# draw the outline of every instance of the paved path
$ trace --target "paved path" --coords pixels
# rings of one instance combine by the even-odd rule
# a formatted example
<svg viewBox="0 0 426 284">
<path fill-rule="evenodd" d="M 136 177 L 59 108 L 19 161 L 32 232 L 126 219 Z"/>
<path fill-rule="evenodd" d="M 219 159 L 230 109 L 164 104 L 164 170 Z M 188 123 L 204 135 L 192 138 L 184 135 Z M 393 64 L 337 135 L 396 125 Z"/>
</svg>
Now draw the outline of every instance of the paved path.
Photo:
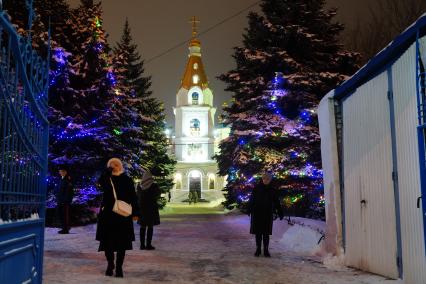
<svg viewBox="0 0 426 284">
<path fill-rule="evenodd" d="M 301 283 L 394 283 L 380 278 L 352 270 L 337 272 L 327 270 L 317 259 L 285 253 L 277 238 L 271 238 L 271 258 L 253 257 L 254 245 L 253 237 L 248 234 L 249 223 L 248 216 L 215 214 L 214 210 L 205 214 L 189 214 L 194 210 L 200 213 L 195 207 L 191 209 L 175 209 L 172 214 L 162 216 L 162 224 L 156 227 L 153 244 L 158 249 L 154 251 L 138 251 L 138 233 L 134 248 L 136 249 L 127 253 L 124 268 L 125 279 L 110 278 L 103 275 L 106 265 L 103 254 L 97 252 L 98 243 L 94 241 L 95 225 L 73 228 L 71 235 L 58 235 L 55 229 L 46 229 L 44 283 L 77 283 L 81 284 L 104 283 L 204 283 Z M 280 237 L 288 227 L 282 225 L 274 233 Z M 135 229 L 140 229 L 136 224 Z M 183 214 L 177 214 L 179 210 Z"/>
</svg>

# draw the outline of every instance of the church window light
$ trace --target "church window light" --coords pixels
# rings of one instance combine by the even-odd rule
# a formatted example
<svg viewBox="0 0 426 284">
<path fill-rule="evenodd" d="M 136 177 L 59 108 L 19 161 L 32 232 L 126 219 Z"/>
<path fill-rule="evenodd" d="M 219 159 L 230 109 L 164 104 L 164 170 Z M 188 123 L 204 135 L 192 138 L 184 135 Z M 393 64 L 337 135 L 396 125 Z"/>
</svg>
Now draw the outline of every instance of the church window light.
<svg viewBox="0 0 426 284">
<path fill-rule="evenodd" d="M 200 144 L 191 144 L 189 145 L 188 146 L 188 153 L 187 151 L 188 156 L 194 160 L 199 160 L 199 158 L 203 156 L 202 145 Z"/>
<path fill-rule="evenodd" d="M 180 173 L 176 173 L 175 176 L 175 189 L 182 189 L 182 175 Z"/>
<path fill-rule="evenodd" d="M 215 175 L 212 173 L 211 172 L 208 176 L 208 189 L 211 190 L 215 189 Z"/>
<path fill-rule="evenodd" d="M 199 103 L 199 94 L 197 92 L 193 92 L 191 96 L 192 96 L 192 105 L 198 105 Z"/>
<path fill-rule="evenodd" d="M 195 118 L 190 120 L 190 132 L 191 136 L 199 136 L 200 134 L 200 120 L 199 120 Z"/>
<path fill-rule="evenodd" d="M 193 83 L 194 84 L 198 84 L 199 80 L 199 76 L 197 75 L 193 75 L 192 79 Z"/>
</svg>

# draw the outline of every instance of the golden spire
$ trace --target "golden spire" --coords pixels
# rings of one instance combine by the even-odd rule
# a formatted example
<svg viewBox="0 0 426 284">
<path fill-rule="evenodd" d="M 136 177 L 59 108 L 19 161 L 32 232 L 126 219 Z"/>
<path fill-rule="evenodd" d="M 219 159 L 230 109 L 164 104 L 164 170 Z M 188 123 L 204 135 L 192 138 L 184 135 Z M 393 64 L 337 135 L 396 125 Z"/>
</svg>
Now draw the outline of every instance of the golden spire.
<svg viewBox="0 0 426 284">
<path fill-rule="evenodd" d="M 197 16 L 192 16 L 189 21 L 190 24 L 192 24 L 192 38 L 195 39 L 197 35 L 198 30 L 197 29 L 197 24 L 201 23 L 200 22 L 196 17 Z"/>
</svg>

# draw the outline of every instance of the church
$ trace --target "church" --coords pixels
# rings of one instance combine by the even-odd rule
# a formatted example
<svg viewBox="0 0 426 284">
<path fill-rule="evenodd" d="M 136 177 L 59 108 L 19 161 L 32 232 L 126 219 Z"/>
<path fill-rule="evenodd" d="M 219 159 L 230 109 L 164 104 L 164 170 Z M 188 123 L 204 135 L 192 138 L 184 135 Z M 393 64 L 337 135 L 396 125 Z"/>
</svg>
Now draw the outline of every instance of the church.
<svg viewBox="0 0 426 284">
<path fill-rule="evenodd" d="M 175 117 L 175 125 L 173 143 L 173 151 L 177 160 L 176 169 L 174 179 L 174 187 L 171 194 L 171 202 L 181 202 L 187 200 L 189 191 L 197 191 L 200 201 L 213 202 L 223 200 L 223 195 L 222 190 L 226 179 L 216 174 L 218 170 L 216 161 L 212 157 L 218 150 L 218 142 L 227 136 L 227 128 L 219 128 L 215 129 L 215 117 L 216 109 L 213 104 L 213 93 L 209 86 L 209 84 L 201 56 L 201 43 L 197 36 L 197 26 L 198 21 L 192 16 L 192 37 L 189 43 L 189 53 L 187 62 L 176 98 L 176 105 L 173 109 Z"/>
</svg>

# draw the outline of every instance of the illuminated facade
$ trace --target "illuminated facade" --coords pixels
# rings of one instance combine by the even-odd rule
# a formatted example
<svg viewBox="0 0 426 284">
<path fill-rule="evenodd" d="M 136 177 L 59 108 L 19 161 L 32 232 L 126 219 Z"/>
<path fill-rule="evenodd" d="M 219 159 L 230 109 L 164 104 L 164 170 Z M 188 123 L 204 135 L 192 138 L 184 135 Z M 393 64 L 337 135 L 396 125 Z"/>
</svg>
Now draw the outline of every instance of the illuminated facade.
<svg viewBox="0 0 426 284">
<path fill-rule="evenodd" d="M 174 153 L 178 162 L 176 168 L 174 189 L 172 192 L 172 197 L 173 201 L 182 201 L 187 198 L 189 189 L 197 191 L 200 198 L 211 201 L 223 198 L 221 190 L 223 188 L 224 178 L 217 175 L 217 164 L 212 158 L 217 149 L 216 145 L 218 141 L 214 125 L 216 108 L 213 105 L 213 93 L 209 88 L 207 78 L 201 58 L 201 43 L 196 37 L 196 33 L 195 18 L 193 18 L 193 36 L 189 44 L 189 51 L 188 60 L 178 93 L 176 97 L 176 107 L 174 107 L 175 123 L 175 127 L 174 131 L 175 135 L 173 142 L 174 146 Z"/>
</svg>

